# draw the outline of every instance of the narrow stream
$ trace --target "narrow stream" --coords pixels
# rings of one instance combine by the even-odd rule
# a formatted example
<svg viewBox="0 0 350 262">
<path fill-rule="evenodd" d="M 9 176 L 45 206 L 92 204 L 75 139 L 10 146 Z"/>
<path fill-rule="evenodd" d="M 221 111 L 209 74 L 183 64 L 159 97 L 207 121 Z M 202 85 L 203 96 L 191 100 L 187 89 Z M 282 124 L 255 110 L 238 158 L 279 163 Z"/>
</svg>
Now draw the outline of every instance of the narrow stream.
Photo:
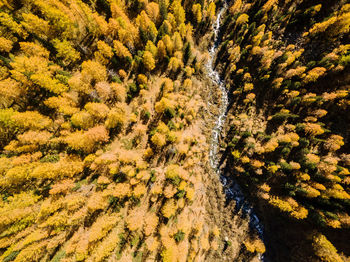
<svg viewBox="0 0 350 262">
<path fill-rule="evenodd" d="M 241 188 L 235 180 L 228 174 L 223 174 L 219 164 L 219 149 L 220 151 L 219 138 L 226 119 L 228 107 L 228 92 L 225 86 L 225 82 L 220 76 L 219 72 L 215 68 L 215 60 L 218 48 L 221 40 L 220 38 L 221 18 L 227 9 L 227 5 L 225 1 L 224 5 L 219 12 L 216 20 L 213 25 L 214 35 L 214 45 L 209 49 L 210 57 L 207 65 L 209 78 L 210 77 L 214 84 L 218 85 L 221 93 L 221 101 L 216 123 L 212 131 L 212 137 L 209 155 L 210 165 L 219 176 L 225 191 L 227 201 L 234 200 L 236 203 L 236 212 L 242 210 L 243 217 L 249 216 L 250 227 L 256 232 L 263 241 L 263 226 L 260 221 L 249 202 L 246 199 Z M 263 255 L 259 257 L 261 261 L 267 262 Z"/>
</svg>

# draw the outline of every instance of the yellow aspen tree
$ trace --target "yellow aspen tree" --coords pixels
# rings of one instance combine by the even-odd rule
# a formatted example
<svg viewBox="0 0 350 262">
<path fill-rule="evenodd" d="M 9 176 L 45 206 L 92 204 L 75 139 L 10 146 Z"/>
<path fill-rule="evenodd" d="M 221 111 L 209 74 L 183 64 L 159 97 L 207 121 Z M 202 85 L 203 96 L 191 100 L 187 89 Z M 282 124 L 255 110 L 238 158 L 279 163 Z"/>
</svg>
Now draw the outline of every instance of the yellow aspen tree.
<svg viewBox="0 0 350 262">
<path fill-rule="evenodd" d="M 248 22 L 249 18 L 249 17 L 248 15 L 244 13 L 245 14 L 242 14 L 237 18 L 236 23 L 238 25 L 240 25 Z"/>
<path fill-rule="evenodd" d="M 49 22 L 31 13 L 24 13 L 22 14 L 23 20 L 21 21 L 21 25 L 30 33 L 42 38 L 47 39 L 52 33 L 50 29 L 50 27 Z"/>
<path fill-rule="evenodd" d="M 81 74 L 83 78 L 87 80 L 87 82 L 91 82 L 93 80 L 100 82 L 105 81 L 107 78 L 107 74 L 106 67 L 95 61 L 87 60 L 82 63 L 82 69 Z"/>
<path fill-rule="evenodd" d="M 202 8 L 201 4 L 197 3 L 199 4 L 194 4 L 192 7 L 192 12 L 195 18 L 196 23 L 200 23 L 202 20 Z"/>
<path fill-rule="evenodd" d="M 154 2 L 150 2 L 152 3 L 148 3 L 146 7 L 146 12 L 150 18 L 153 22 L 153 23 L 157 24 L 159 17 L 160 11 L 158 3 Z"/>
<path fill-rule="evenodd" d="M 174 49 L 174 45 L 172 40 L 171 39 L 169 35 L 165 35 L 162 39 L 162 40 L 165 45 L 167 51 L 169 55 L 173 54 Z"/>
<path fill-rule="evenodd" d="M 10 15 L 4 12 L 0 12 L 0 24 L 2 25 L 9 30 L 14 33 L 17 34 L 22 37 L 25 38 L 28 36 L 27 32 L 23 29 L 22 25 L 17 23 Z"/>
<path fill-rule="evenodd" d="M 177 26 L 185 22 L 185 12 L 184 8 L 183 8 L 180 0 L 174 0 L 171 6 L 171 10 L 174 15 Z"/>
<path fill-rule="evenodd" d="M 156 46 L 152 43 L 154 42 L 148 40 L 146 45 L 145 47 L 145 51 L 147 51 L 151 52 L 154 58 L 158 57 L 157 56 L 158 51 Z"/>
<path fill-rule="evenodd" d="M 147 51 L 145 51 L 142 58 L 143 65 L 145 66 L 146 70 L 151 71 L 155 68 L 155 60 L 151 52 Z"/>
<path fill-rule="evenodd" d="M 208 4 L 207 12 L 207 16 L 210 21 L 213 21 L 215 17 L 216 9 L 216 7 L 215 2 L 210 2 L 209 6 Z"/>
<path fill-rule="evenodd" d="M 3 37 L 0 37 L 0 52 L 7 52 L 7 53 L 11 51 L 13 44 L 13 42 L 12 41 L 7 39 Z"/>
<path fill-rule="evenodd" d="M 183 46 L 183 42 L 179 33 L 177 32 L 175 32 L 173 36 L 174 47 L 176 51 L 178 51 L 182 50 Z"/>
<path fill-rule="evenodd" d="M 166 54 L 166 47 L 163 41 L 161 40 L 159 40 L 157 44 L 157 58 L 160 62 L 161 61 L 165 58 Z"/>
<path fill-rule="evenodd" d="M 57 52 L 57 57 L 63 59 L 63 61 L 67 66 L 69 63 L 73 63 L 80 59 L 80 53 L 75 50 L 72 46 L 70 42 L 66 40 L 61 41 L 57 39 L 53 39 L 53 44 Z"/>
<path fill-rule="evenodd" d="M 128 49 L 123 45 L 123 43 L 117 40 L 114 40 L 113 43 L 116 55 L 118 56 L 116 57 L 124 58 L 128 58 L 126 57 L 132 58 L 132 56 Z"/>
</svg>

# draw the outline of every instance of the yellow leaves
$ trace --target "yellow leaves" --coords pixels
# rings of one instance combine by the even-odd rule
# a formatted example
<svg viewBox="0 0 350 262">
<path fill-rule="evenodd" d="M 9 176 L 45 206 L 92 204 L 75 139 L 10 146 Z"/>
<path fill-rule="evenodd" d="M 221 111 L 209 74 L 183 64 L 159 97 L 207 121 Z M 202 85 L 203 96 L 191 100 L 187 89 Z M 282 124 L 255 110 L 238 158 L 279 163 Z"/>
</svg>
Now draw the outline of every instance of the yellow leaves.
<svg viewBox="0 0 350 262">
<path fill-rule="evenodd" d="M 270 204 L 280 209 L 281 211 L 289 213 L 290 215 L 291 216 L 297 219 L 305 219 L 308 215 L 308 210 L 298 204 L 294 199 L 290 198 L 289 198 L 285 200 L 281 199 L 276 196 L 274 196 L 270 198 L 269 203 Z"/>
<path fill-rule="evenodd" d="M 145 212 L 143 209 L 139 208 L 138 208 L 131 211 L 126 218 L 126 222 L 127 226 L 130 231 L 135 231 L 142 228 L 143 227 Z"/>
<path fill-rule="evenodd" d="M 186 18 L 185 17 L 185 11 L 183 7 L 182 6 L 181 2 L 178 0 L 174 0 L 170 8 L 172 12 L 174 15 L 176 22 L 177 26 L 185 22 Z"/>
<path fill-rule="evenodd" d="M 238 150 L 234 150 L 231 154 L 234 158 L 235 159 L 239 159 L 241 155 L 241 154 Z"/>
<path fill-rule="evenodd" d="M 18 24 L 10 15 L 4 12 L 1 12 L 0 15 L 0 24 L 2 25 L 9 30 L 20 35 L 21 37 L 26 38 L 28 35 L 26 31 L 24 29 L 23 31 L 22 25 Z"/>
<path fill-rule="evenodd" d="M 158 225 L 159 221 L 159 220 L 158 216 L 154 213 L 153 213 L 147 212 L 144 219 L 144 231 L 146 236 L 148 236 L 154 233 Z M 151 247 L 153 243 L 154 244 L 153 242 L 151 245 Z"/>
<path fill-rule="evenodd" d="M 155 68 L 155 60 L 151 52 L 147 51 L 145 51 L 142 58 L 143 65 L 145 66 L 146 70 L 151 71 Z"/>
<path fill-rule="evenodd" d="M 298 209 L 293 211 L 292 213 L 291 211 L 291 216 L 297 219 L 305 219 L 308 215 L 308 211 L 307 209 L 303 207 L 299 207 Z"/>
<path fill-rule="evenodd" d="M 105 238 L 99 243 L 97 248 L 93 251 L 91 255 L 88 259 L 87 261 L 93 262 L 99 262 L 104 260 L 104 258 L 111 254 L 119 244 L 120 242 L 120 237 L 119 232 L 120 234 L 120 230 L 118 227 L 111 230 L 111 231 L 106 238 Z"/>
<path fill-rule="evenodd" d="M 158 50 L 157 54 L 157 58 L 160 60 L 162 60 L 166 55 L 166 47 L 163 41 L 161 40 L 159 40 L 157 44 L 157 50 Z"/>
<path fill-rule="evenodd" d="M 263 165 L 264 167 L 264 163 L 258 160 L 257 160 L 254 159 L 250 161 L 251 166 L 255 168 L 261 168 Z"/>
<path fill-rule="evenodd" d="M 107 59 L 109 59 L 113 56 L 113 52 L 111 47 L 103 41 L 98 41 L 97 44 L 98 51 Z"/>
<path fill-rule="evenodd" d="M 199 23 L 202 21 L 202 8 L 201 4 L 197 3 L 199 4 L 194 4 L 192 7 L 192 13 L 194 14 L 195 20 L 198 24 Z"/>
<path fill-rule="evenodd" d="M 97 210 L 102 210 L 106 208 L 109 204 L 107 199 L 103 196 L 103 192 L 94 192 L 88 200 L 87 205 L 87 207 L 90 213 L 92 213 Z"/>
<path fill-rule="evenodd" d="M 277 196 L 275 197 L 271 197 L 269 201 L 270 204 L 274 206 L 279 208 L 281 210 L 285 212 L 292 212 L 293 210 L 292 206 L 287 202 L 281 199 L 280 200 Z"/>
<path fill-rule="evenodd" d="M 51 125 L 51 121 L 48 117 L 44 116 L 39 113 L 35 111 L 27 111 L 25 112 L 16 112 L 12 115 L 11 120 L 13 121 L 14 125 L 23 130 L 29 129 L 32 130 L 38 130 L 47 128 Z"/>
<path fill-rule="evenodd" d="M 71 119 L 71 123 L 72 123 L 74 127 L 82 128 L 83 129 L 87 129 L 93 127 L 94 123 L 93 118 L 87 111 L 81 111 L 72 115 Z"/>
<path fill-rule="evenodd" d="M 37 203 L 40 198 L 41 197 L 36 195 L 31 191 L 29 192 L 22 192 L 9 197 L 8 198 L 6 203 L 0 205 L 0 225 L 1 227 L 15 222 L 19 220 L 33 212 L 32 207 L 35 203 Z"/>
<path fill-rule="evenodd" d="M 145 242 L 148 250 L 152 252 L 158 249 L 160 243 L 159 242 L 156 238 L 151 236 L 152 237 L 148 237 Z"/>
<path fill-rule="evenodd" d="M 155 37 L 156 37 L 158 33 L 157 29 L 155 25 L 149 17 L 145 11 L 141 11 L 141 12 L 136 19 L 136 24 L 139 25 L 140 29 L 146 32 L 150 35 L 150 40 L 152 40 L 153 41 Z"/>
<path fill-rule="evenodd" d="M 143 85 L 147 84 L 148 80 L 146 76 L 143 74 L 139 74 L 137 77 L 137 82 L 142 85 Z"/>
<path fill-rule="evenodd" d="M 185 190 L 186 192 L 186 198 L 190 201 L 192 201 L 194 199 L 195 193 L 195 189 L 191 187 L 187 186 Z"/>
<path fill-rule="evenodd" d="M 244 99 L 244 103 L 246 103 L 253 102 L 256 96 L 254 93 L 249 93 L 246 97 L 246 99 Z"/>
<path fill-rule="evenodd" d="M 93 103 L 89 102 L 91 103 L 87 103 L 84 108 L 86 109 L 88 113 L 89 113 L 93 116 L 98 120 L 101 120 L 106 118 L 109 112 L 109 110 L 108 106 L 103 103 Z"/>
<path fill-rule="evenodd" d="M 265 253 L 266 249 L 264 244 L 262 240 L 260 239 L 259 239 L 252 240 L 248 240 L 243 242 L 244 245 L 247 251 L 251 253 L 255 253 L 256 252 L 261 254 Z"/>
<path fill-rule="evenodd" d="M 65 65 L 70 65 L 68 64 L 73 63 L 80 59 L 80 53 L 75 50 L 69 41 L 65 40 L 61 41 L 59 39 L 55 39 L 52 41 L 57 53 L 57 57 L 62 59 Z"/>
<path fill-rule="evenodd" d="M 325 236 L 320 233 L 315 233 L 312 237 L 313 242 L 312 245 L 314 250 L 316 254 L 320 259 L 321 261 L 330 262 L 343 262 L 343 260 L 337 252 L 336 248 L 332 245 L 332 244 Z"/>
<path fill-rule="evenodd" d="M 242 0 L 238 0 L 234 1 L 232 5 L 229 9 L 229 12 L 233 15 L 240 11 L 240 10 L 242 6 Z"/>
<path fill-rule="evenodd" d="M 107 75 L 106 68 L 102 65 L 99 63 L 94 61 L 88 60 L 89 61 L 84 61 L 82 64 L 82 69 L 81 73 L 83 81 L 83 82 L 88 83 L 89 83 L 93 80 L 100 82 L 107 80 Z"/>
<path fill-rule="evenodd" d="M 326 141 L 324 144 L 324 147 L 328 150 L 332 152 L 334 152 L 341 148 L 344 144 L 343 137 L 338 135 L 331 135 Z"/>
<path fill-rule="evenodd" d="M 147 189 L 146 185 L 142 184 L 137 184 L 139 185 L 136 185 L 133 191 L 133 195 L 137 198 L 139 198 L 145 194 L 146 194 L 147 190 Z"/>
<path fill-rule="evenodd" d="M 108 133 L 105 127 L 103 126 L 97 126 L 92 128 L 91 128 L 84 132 L 80 131 L 75 132 L 71 134 L 64 138 L 64 142 L 68 144 L 68 146 L 75 150 L 79 150 L 83 151 L 87 153 L 91 153 L 100 144 L 108 141 L 109 137 Z"/>
<path fill-rule="evenodd" d="M 182 61 L 176 57 L 171 57 L 169 61 L 169 65 L 168 66 L 169 70 L 173 72 L 177 72 L 179 69 L 181 65 L 182 67 Z"/>
<path fill-rule="evenodd" d="M 13 43 L 12 41 L 7 39 L 3 37 L 0 37 L 0 52 L 10 52 L 12 48 Z"/>
<path fill-rule="evenodd" d="M 180 173 L 184 172 L 183 171 L 181 167 L 175 164 L 172 164 L 168 166 L 165 173 L 166 177 L 167 178 L 172 179 L 176 179 L 174 178 L 179 177 Z"/>
<path fill-rule="evenodd" d="M 103 215 L 97 218 L 98 219 L 94 222 L 89 231 L 89 236 L 88 241 L 89 243 L 97 241 L 101 239 L 115 226 L 119 219 L 117 215 L 113 214 L 111 215 Z"/>
<path fill-rule="evenodd" d="M 250 17 L 246 14 L 244 13 L 242 14 L 237 18 L 236 23 L 238 25 L 240 25 L 248 22 L 249 18 Z"/>
<path fill-rule="evenodd" d="M 123 103 L 117 103 L 109 113 L 106 121 L 105 124 L 108 129 L 115 128 L 123 128 L 125 124 L 126 124 L 128 120 L 127 113 L 127 105 Z"/>
<path fill-rule="evenodd" d="M 317 155 L 310 153 L 306 155 L 306 158 L 309 163 L 316 164 L 320 162 L 320 159 Z"/>
<path fill-rule="evenodd" d="M 338 184 L 334 184 L 333 187 L 327 188 L 324 192 L 325 196 L 327 197 L 331 197 L 339 199 L 350 199 L 350 194 L 347 193 L 342 186 Z"/>
<path fill-rule="evenodd" d="M 305 193 L 306 197 L 312 198 L 316 198 L 316 197 L 320 196 L 321 193 L 316 189 L 311 186 L 306 184 L 302 184 L 302 187 L 304 191 L 305 189 Z"/>
<path fill-rule="evenodd" d="M 17 262 L 27 261 L 34 260 L 40 260 L 40 259 L 43 255 L 42 250 L 44 250 L 47 243 L 44 241 L 42 242 L 34 243 L 23 249 L 16 257 L 14 261 Z"/>
<path fill-rule="evenodd" d="M 42 229 L 38 229 L 36 230 L 30 234 L 24 239 L 16 245 L 15 250 L 20 250 L 29 245 L 33 243 L 39 241 L 48 237 L 49 235 L 47 231 Z"/>
<path fill-rule="evenodd" d="M 318 78 L 322 76 L 326 73 L 327 69 L 322 67 L 316 67 L 306 73 L 307 74 L 303 80 L 304 84 L 305 83 L 315 82 Z"/>
<path fill-rule="evenodd" d="M 48 75 L 39 73 L 41 74 L 34 74 L 30 76 L 30 79 L 36 84 L 47 90 L 56 94 L 60 94 L 67 91 L 68 89 L 68 87 L 60 82 L 59 80 L 52 78 Z"/>
<path fill-rule="evenodd" d="M 167 199 L 161 210 L 162 213 L 164 217 L 169 218 L 175 215 L 177 208 L 176 204 L 174 200 L 175 199 Z"/>
<path fill-rule="evenodd" d="M 166 51 L 170 54 L 172 54 L 174 50 L 174 44 L 169 35 L 165 34 L 167 35 L 163 36 L 162 41 L 164 44 L 166 48 Z"/>
<path fill-rule="evenodd" d="M 80 173 L 83 171 L 83 164 L 82 162 L 78 160 L 73 160 L 68 158 L 68 157 L 60 160 L 59 162 L 55 163 L 41 163 L 36 166 L 33 170 L 30 175 L 30 177 L 45 180 L 43 179 L 65 178 L 71 178 Z"/>
<path fill-rule="evenodd" d="M 166 136 L 163 134 L 156 132 L 152 137 L 151 139 L 152 143 L 158 147 L 159 148 L 160 148 L 166 145 Z"/>
<path fill-rule="evenodd" d="M 209 19 L 210 20 L 214 20 L 216 11 L 216 6 L 215 2 L 210 2 L 207 9 L 207 16 Z"/>
<path fill-rule="evenodd" d="M 111 194 L 115 197 L 122 199 L 125 197 L 127 197 L 131 196 L 131 188 L 129 184 L 127 183 L 119 183 L 110 188 L 111 192 Z M 109 190 L 109 188 L 107 189 Z"/>
<path fill-rule="evenodd" d="M 50 29 L 49 22 L 43 19 L 42 19 L 35 15 L 31 13 L 22 13 L 23 21 L 21 21 L 21 25 L 28 31 L 39 36 L 40 37 L 46 39 L 50 34 Z"/>
<path fill-rule="evenodd" d="M 324 133 L 324 131 L 320 125 L 315 123 L 305 123 L 304 125 L 304 129 L 306 134 L 309 134 L 314 136 L 319 135 Z"/>
<path fill-rule="evenodd" d="M 123 45 L 123 43 L 117 40 L 115 40 L 114 39 L 113 44 L 115 51 L 116 56 L 120 57 L 121 58 L 128 58 L 126 57 L 132 58 L 132 56 L 128 49 Z"/>
<path fill-rule="evenodd" d="M 177 261 L 176 255 L 177 253 L 175 247 L 176 249 L 176 246 L 174 247 L 175 246 L 171 246 L 163 250 L 161 254 L 162 258 L 162 261 L 165 262 L 173 262 Z"/>
<path fill-rule="evenodd" d="M 158 3 L 154 2 L 151 2 L 147 4 L 146 8 L 146 12 L 150 18 L 153 22 L 153 23 L 157 23 L 157 22 L 159 18 L 159 12 L 160 12 Z"/>
<path fill-rule="evenodd" d="M 262 9 L 264 12 L 268 12 L 276 3 L 277 5 L 278 0 L 269 0 L 263 5 Z"/>
<path fill-rule="evenodd" d="M 252 83 L 245 83 L 243 89 L 245 92 L 249 92 L 249 91 L 253 90 L 254 87 Z"/>
<path fill-rule="evenodd" d="M 264 146 L 264 149 L 266 153 L 272 152 L 275 151 L 275 150 L 279 145 L 277 141 L 277 139 L 271 139 L 271 140 L 267 142 Z"/>
<path fill-rule="evenodd" d="M 75 184 L 73 180 L 62 180 L 64 181 L 60 181 L 60 182 L 53 185 L 50 190 L 49 193 L 51 195 L 61 194 L 61 193 L 65 194 L 73 188 L 75 187 Z"/>
</svg>

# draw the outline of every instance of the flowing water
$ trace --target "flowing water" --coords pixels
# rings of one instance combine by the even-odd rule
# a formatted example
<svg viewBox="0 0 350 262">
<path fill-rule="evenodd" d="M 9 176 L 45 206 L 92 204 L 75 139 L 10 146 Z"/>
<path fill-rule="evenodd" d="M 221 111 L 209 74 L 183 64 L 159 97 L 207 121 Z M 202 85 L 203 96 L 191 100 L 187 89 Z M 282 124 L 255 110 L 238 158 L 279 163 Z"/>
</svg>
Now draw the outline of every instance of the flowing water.
<svg viewBox="0 0 350 262">
<path fill-rule="evenodd" d="M 209 77 L 212 79 L 213 83 L 217 85 L 221 93 L 221 101 L 216 123 L 212 131 L 212 137 L 209 156 L 211 166 L 218 175 L 219 176 L 224 188 L 227 200 L 234 200 L 236 203 L 236 212 L 242 210 L 242 214 L 249 217 L 250 227 L 258 233 L 259 237 L 263 240 L 263 227 L 258 217 L 249 203 L 245 198 L 241 188 L 235 180 L 231 177 L 222 173 L 219 164 L 219 149 L 220 151 L 219 139 L 224 123 L 225 123 L 228 106 L 228 92 L 226 88 L 224 80 L 220 76 L 219 72 L 215 68 L 215 58 L 221 41 L 220 36 L 221 19 L 227 8 L 226 2 L 219 12 L 216 20 L 213 25 L 214 37 L 214 45 L 209 49 L 210 57 L 209 61 L 207 65 Z M 259 260 L 266 261 L 262 255 Z"/>
</svg>

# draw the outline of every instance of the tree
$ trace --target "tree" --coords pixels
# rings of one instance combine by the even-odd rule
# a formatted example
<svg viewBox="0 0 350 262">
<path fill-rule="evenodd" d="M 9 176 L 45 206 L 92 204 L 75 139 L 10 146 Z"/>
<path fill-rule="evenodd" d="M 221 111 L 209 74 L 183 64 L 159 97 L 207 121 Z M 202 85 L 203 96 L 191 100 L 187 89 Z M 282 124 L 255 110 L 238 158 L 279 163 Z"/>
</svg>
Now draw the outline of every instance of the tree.
<svg viewBox="0 0 350 262">
<path fill-rule="evenodd" d="M 109 113 L 107 119 L 105 123 L 106 127 L 110 129 L 112 128 L 116 128 L 120 129 L 124 127 L 128 120 L 127 115 L 126 104 L 120 103 L 116 104 Z"/>
<path fill-rule="evenodd" d="M 336 249 L 332 244 L 325 236 L 320 233 L 314 233 L 313 238 L 312 236 L 314 250 L 321 261 L 328 262 L 342 262 L 343 260 L 338 254 Z"/>
<path fill-rule="evenodd" d="M 237 18 L 236 23 L 238 25 L 240 25 L 248 22 L 249 18 L 250 17 L 246 14 L 244 13 L 242 14 Z"/>
<path fill-rule="evenodd" d="M 185 11 L 181 4 L 181 1 L 179 0 L 174 0 L 171 6 L 171 10 L 174 15 L 176 22 L 177 26 L 185 22 Z"/>
<path fill-rule="evenodd" d="M 7 39 L 3 37 L 0 37 L 0 52 L 7 52 L 7 53 L 11 51 L 13 44 L 13 42 L 12 41 Z"/>
<path fill-rule="evenodd" d="M 192 7 L 192 12 L 194 16 L 195 20 L 195 21 L 198 25 L 202 20 L 202 8 L 201 4 L 197 3 L 199 4 L 194 4 Z"/>
<path fill-rule="evenodd" d="M 164 42 L 161 40 L 159 40 L 157 46 L 157 58 L 160 62 L 161 61 L 165 58 L 166 54 L 166 48 Z"/>
<path fill-rule="evenodd" d="M 145 51 L 142 58 L 143 65 L 145 66 L 146 70 L 151 71 L 155 68 L 155 61 L 153 56 L 151 52 L 147 51 Z"/>
<path fill-rule="evenodd" d="M 146 7 L 146 11 L 148 15 L 153 22 L 154 24 L 158 24 L 157 23 L 159 19 L 160 10 L 159 5 L 155 2 L 150 2 L 152 3 L 148 3 Z"/>
<path fill-rule="evenodd" d="M 23 21 L 21 21 L 21 24 L 28 32 L 44 39 L 47 39 L 52 34 L 49 22 L 31 13 L 24 13 L 22 14 L 23 18 Z"/>
<path fill-rule="evenodd" d="M 173 36 L 174 47 L 176 51 L 181 51 L 183 47 L 183 43 L 180 35 L 178 32 L 175 32 Z"/>
<path fill-rule="evenodd" d="M 216 7 L 215 2 L 210 2 L 209 6 L 208 4 L 207 12 L 207 16 L 210 21 L 213 21 L 215 17 L 216 9 Z"/>
<path fill-rule="evenodd" d="M 127 58 L 131 59 L 132 57 L 131 53 L 129 51 L 120 41 L 116 40 L 114 40 L 113 43 L 115 51 L 116 56 L 122 58 Z"/>
<path fill-rule="evenodd" d="M 107 75 L 106 68 L 102 65 L 99 63 L 95 61 L 87 60 L 82 63 L 82 67 L 81 74 L 83 82 L 87 83 L 98 82 L 106 81 L 107 77 Z"/>
<path fill-rule="evenodd" d="M 147 43 L 145 47 L 145 51 L 149 51 L 155 59 L 157 57 L 157 53 L 158 53 L 157 47 L 152 43 L 154 42 L 148 41 L 147 42 Z"/>
</svg>

